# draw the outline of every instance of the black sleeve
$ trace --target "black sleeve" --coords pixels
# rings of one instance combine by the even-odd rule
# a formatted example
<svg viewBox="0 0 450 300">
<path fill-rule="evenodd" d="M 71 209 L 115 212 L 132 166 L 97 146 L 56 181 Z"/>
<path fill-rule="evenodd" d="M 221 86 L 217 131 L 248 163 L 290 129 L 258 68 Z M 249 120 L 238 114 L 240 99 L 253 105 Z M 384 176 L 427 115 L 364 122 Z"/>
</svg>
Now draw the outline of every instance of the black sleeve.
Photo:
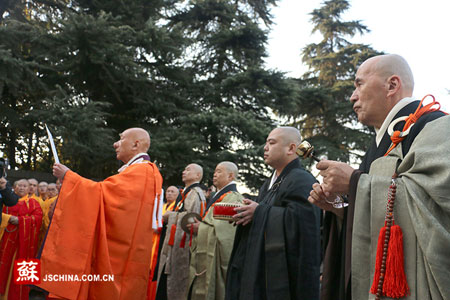
<svg viewBox="0 0 450 300">
<path fill-rule="evenodd" d="M 4 205 L 9 206 L 13 206 L 18 202 L 19 198 L 13 191 L 10 186 L 9 183 L 7 183 L 6 188 L 2 190 L 0 190 L 1 198 L 0 200 L 2 201 Z"/>
</svg>

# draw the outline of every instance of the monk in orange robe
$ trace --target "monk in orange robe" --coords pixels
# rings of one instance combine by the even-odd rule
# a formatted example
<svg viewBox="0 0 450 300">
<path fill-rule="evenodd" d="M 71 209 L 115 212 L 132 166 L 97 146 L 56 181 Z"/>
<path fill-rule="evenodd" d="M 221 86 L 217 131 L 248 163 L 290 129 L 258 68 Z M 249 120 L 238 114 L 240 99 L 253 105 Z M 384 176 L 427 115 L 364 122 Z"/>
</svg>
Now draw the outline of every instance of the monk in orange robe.
<svg viewBox="0 0 450 300">
<path fill-rule="evenodd" d="M 13 263 L 15 259 L 30 259 L 35 257 L 37 251 L 38 235 L 42 220 L 42 211 L 40 205 L 37 200 L 28 196 L 29 182 L 25 179 L 20 179 L 15 186 L 15 192 L 20 198 L 17 204 L 11 207 L 4 207 L 2 215 L 2 225 L 0 229 L 0 298 L 11 300 L 28 300 L 29 287 L 25 285 L 16 285 L 12 280 Z"/>
<path fill-rule="evenodd" d="M 39 196 L 44 202 L 49 198 L 48 193 L 48 183 L 44 181 L 40 181 L 38 185 L 38 190 Z"/>
<path fill-rule="evenodd" d="M 56 204 L 57 197 L 58 199 L 59 189 L 57 183 L 50 183 L 48 186 L 48 191 L 49 199 L 46 200 L 48 206 L 45 213 L 47 217 L 48 222 L 51 220 Z M 46 228 L 48 228 L 49 224 L 48 225 L 47 223 Z M 45 220 L 44 218 L 43 223 Z"/>
<path fill-rule="evenodd" d="M 45 201 L 42 201 L 41 206 L 43 213 L 42 225 L 40 231 L 39 238 L 38 249 L 41 248 L 42 243 L 45 237 L 46 232 L 47 232 L 51 217 L 52 213 L 53 213 L 54 205 L 53 205 L 57 198 L 58 194 L 58 190 L 56 184 L 52 183 L 48 184 L 44 182 L 46 184 L 45 188 L 46 192 L 46 196 Z M 41 185 L 43 182 L 39 182 L 40 195 L 42 195 L 41 190 Z"/>
<path fill-rule="evenodd" d="M 28 193 L 28 197 L 31 197 L 37 200 L 38 200 L 42 207 L 41 201 L 43 200 L 41 196 L 38 196 L 38 182 L 35 178 L 31 178 L 29 179 L 28 180 L 29 186 Z"/>
<path fill-rule="evenodd" d="M 49 297 L 61 299 L 144 299 L 146 295 L 152 246 L 152 213 L 155 200 L 161 194 L 162 178 L 157 167 L 149 161 L 150 157 L 146 153 L 150 146 L 150 138 L 147 132 L 140 128 L 130 128 L 120 134 L 120 140 L 114 144 L 117 158 L 125 163 L 119 170 L 119 174 L 112 176 L 101 182 L 96 182 L 86 179 L 71 171 L 63 164 L 54 164 L 53 174 L 63 182 L 43 250 L 41 261 L 42 282 L 37 286 L 50 292 Z M 83 275 L 100 275 L 101 281 L 45 281 L 46 276 L 69 274 L 76 278 L 83 278 Z M 112 282 L 110 274 L 115 278 Z"/>
</svg>

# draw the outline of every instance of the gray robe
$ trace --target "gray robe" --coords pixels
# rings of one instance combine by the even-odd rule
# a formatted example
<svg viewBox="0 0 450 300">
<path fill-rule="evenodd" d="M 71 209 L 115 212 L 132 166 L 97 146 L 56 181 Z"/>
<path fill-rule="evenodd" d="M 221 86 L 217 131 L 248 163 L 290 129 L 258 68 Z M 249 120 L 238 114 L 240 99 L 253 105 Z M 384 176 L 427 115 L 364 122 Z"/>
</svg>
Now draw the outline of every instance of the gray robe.
<svg viewBox="0 0 450 300">
<path fill-rule="evenodd" d="M 362 174 L 359 180 L 355 205 L 355 214 L 353 227 L 352 262 L 352 298 L 357 300 L 374 299 L 375 295 L 369 294 L 374 274 L 377 243 L 380 228 L 384 225 L 388 189 L 396 167 L 398 175 L 394 215 L 395 221 L 403 230 L 405 272 L 411 295 L 401 299 L 427 300 L 450 299 L 450 140 L 447 135 L 450 128 L 450 115 L 428 123 L 415 139 L 408 153 L 403 157 L 400 144 L 386 157 L 379 158 L 372 163 L 369 174 Z"/>
<path fill-rule="evenodd" d="M 185 248 L 180 248 L 180 243 L 184 234 L 184 232 L 181 226 L 181 221 L 184 215 L 189 212 L 194 212 L 200 214 L 201 208 L 201 203 L 206 201 L 204 194 L 200 187 L 194 187 L 187 195 L 184 201 L 184 207 L 185 211 L 181 212 L 167 212 L 169 215 L 167 227 L 167 231 L 161 253 L 158 271 L 158 285 L 163 269 L 167 277 L 167 296 L 169 300 L 185 299 L 185 292 L 188 286 L 189 274 L 189 253 L 190 255 L 189 243 L 190 235 L 186 234 Z M 168 245 L 172 224 L 176 224 L 176 232 L 173 246 Z"/>
</svg>

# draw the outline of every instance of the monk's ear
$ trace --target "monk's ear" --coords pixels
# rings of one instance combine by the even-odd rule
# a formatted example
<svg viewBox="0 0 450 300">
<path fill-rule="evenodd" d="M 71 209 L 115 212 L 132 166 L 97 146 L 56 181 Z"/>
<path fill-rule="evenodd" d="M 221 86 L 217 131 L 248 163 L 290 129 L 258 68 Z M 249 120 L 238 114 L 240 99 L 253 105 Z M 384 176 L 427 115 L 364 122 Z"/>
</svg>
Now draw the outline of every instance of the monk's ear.
<svg viewBox="0 0 450 300">
<path fill-rule="evenodd" d="M 234 174 L 231 172 L 229 172 L 228 175 L 228 179 L 231 181 L 235 180 L 234 179 Z"/>
<path fill-rule="evenodd" d="M 400 90 L 402 83 L 400 77 L 396 75 L 392 75 L 392 76 L 388 78 L 387 82 L 388 86 L 388 96 L 391 96 L 395 94 Z"/>
<path fill-rule="evenodd" d="M 297 149 L 297 145 L 294 143 L 290 143 L 289 145 L 288 154 L 295 154 Z"/>
</svg>

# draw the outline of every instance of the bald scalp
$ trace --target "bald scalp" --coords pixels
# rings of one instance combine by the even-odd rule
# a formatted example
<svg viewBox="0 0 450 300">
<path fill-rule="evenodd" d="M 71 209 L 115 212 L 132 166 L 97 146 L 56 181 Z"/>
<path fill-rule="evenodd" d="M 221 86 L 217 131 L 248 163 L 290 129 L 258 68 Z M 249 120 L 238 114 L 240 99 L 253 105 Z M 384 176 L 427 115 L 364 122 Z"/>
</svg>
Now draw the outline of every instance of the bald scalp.
<svg viewBox="0 0 450 300">
<path fill-rule="evenodd" d="M 54 197 L 58 195 L 58 189 L 56 184 L 54 183 L 50 183 L 48 186 L 48 190 L 47 190 L 50 197 Z"/>
<path fill-rule="evenodd" d="M 177 187 L 173 185 L 172 185 L 168 187 L 167 190 L 171 189 L 175 189 L 175 190 L 179 191 Z"/>
<path fill-rule="evenodd" d="M 30 185 L 29 180 L 25 179 L 20 179 L 14 183 L 14 191 L 19 197 L 23 197 L 27 195 L 28 195 L 28 190 Z"/>
<path fill-rule="evenodd" d="M 31 178 L 26 181 L 29 183 L 33 183 L 37 185 L 38 185 L 38 181 L 34 178 Z M 27 180 L 25 179 L 24 179 L 22 180 Z"/>
<path fill-rule="evenodd" d="M 203 176 L 203 168 L 199 165 L 195 163 L 191 163 L 189 166 L 198 174 L 199 174 L 199 181 L 201 181 Z"/>
<path fill-rule="evenodd" d="M 373 60 L 373 71 L 384 79 L 386 79 L 394 75 L 396 75 L 400 77 L 404 91 L 412 95 L 414 87 L 414 78 L 411 70 L 409 65 L 405 59 L 401 56 L 396 54 L 389 54 L 385 55 L 376 56 L 367 60 L 367 62 Z"/>
<path fill-rule="evenodd" d="M 279 127 L 273 130 L 279 131 L 278 132 L 282 142 L 286 145 L 293 143 L 297 146 L 301 143 L 301 135 L 298 129 L 295 128 L 290 126 L 282 126 L 284 127 Z"/>
<path fill-rule="evenodd" d="M 29 180 L 25 179 L 21 179 L 14 182 L 14 187 L 15 187 L 22 183 L 26 185 L 28 187 L 30 185 Z"/>
<path fill-rule="evenodd" d="M 148 151 L 150 147 L 150 136 L 148 132 L 144 129 L 135 127 L 137 128 L 130 128 L 124 131 L 123 134 L 127 134 L 132 140 L 139 141 L 139 152 L 144 152 L 144 153 Z"/>
<path fill-rule="evenodd" d="M 233 162 L 227 161 L 223 161 L 218 164 L 218 166 L 224 166 L 227 171 L 228 172 L 233 174 L 234 178 L 233 178 L 234 180 L 237 179 L 238 175 L 238 167 Z"/>
</svg>

